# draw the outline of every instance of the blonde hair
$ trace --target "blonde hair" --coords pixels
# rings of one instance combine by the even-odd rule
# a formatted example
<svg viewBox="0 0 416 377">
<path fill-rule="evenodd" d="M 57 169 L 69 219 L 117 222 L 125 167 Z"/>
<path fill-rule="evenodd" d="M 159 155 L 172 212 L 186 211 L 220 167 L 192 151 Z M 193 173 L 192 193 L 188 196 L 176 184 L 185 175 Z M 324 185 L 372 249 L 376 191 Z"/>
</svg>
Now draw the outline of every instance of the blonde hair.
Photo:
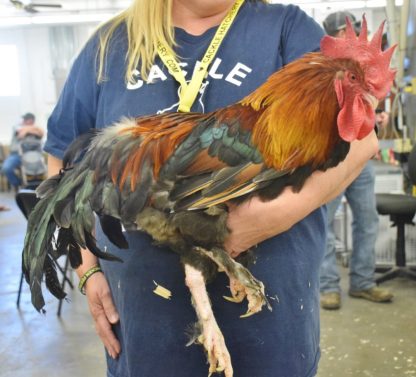
<svg viewBox="0 0 416 377">
<path fill-rule="evenodd" d="M 140 74 L 145 80 L 157 54 L 157 44 L 160 40 L 167 48 L 169 53 L 176 58 L 177 56 L 172 48 L 175 46 L 174 31 L 172 20 L 172 0 L 134 0 L 130 7 L 101 26 L 97 31 L 99 35 L 99 45 L 97 54 L 98 66 L 97 82 L 99 83 L 105 80 L 105 63 L 110 41 L 115 30 L 124 23 L 127 31 L 128 47 L 126 55 L 127 66 L 126 67 L 125 78 L 126 82 L 134 82 L 134 73 L 140 61 Z M 247 0 L 253 2 L 260 1 L 267 3 L 269 0 Z"/>
<path fill-rule="evenodd" d="M 174 43 L 174 31 L 171 18 L 172 0 L 134 0 L 131 6 L 124 11 L 107 22 L 97 30 L 99 37 L 99 45 L 97 54 L 98 66 L 97 82 L 101 82 L 105 80 L 105 63 L 110 41 L 116 29 L 124 23 L 126 28 L 127 33 L 128 47 L 126 55 L 126 67 L 125 78 L 126 82 L 134 82 L 134 72 L 140 62 L 141 63 L 140 70 L 141 76 L 146 80 L 147 74 L 157 55 L 157 43 L 160 41 L 165 44 L 171 54 L 175 56 L 173 49 Z"/>
</svg>

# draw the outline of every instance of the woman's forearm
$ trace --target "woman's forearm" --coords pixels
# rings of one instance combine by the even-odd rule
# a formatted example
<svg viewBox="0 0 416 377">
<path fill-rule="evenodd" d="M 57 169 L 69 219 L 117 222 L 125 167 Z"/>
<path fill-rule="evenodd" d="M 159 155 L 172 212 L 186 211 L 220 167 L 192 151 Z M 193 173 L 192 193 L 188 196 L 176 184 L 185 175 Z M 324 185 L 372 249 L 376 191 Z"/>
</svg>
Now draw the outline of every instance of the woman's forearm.
<svg viewBox="0 0 416 377">
<path fill-rule="evenodd" d="M 353 142 L 349 153 L 344 161 L 340 163 L 337 167 L 329 169 L 325 172 L 317 171 L 310 176 L 302 189 L 300 193 L 295 193 L 289 188 L 286 189 L 282 196 L 276 200 L 278 208 L 283 206 L 289 206 L 292 214 L 288 214 L 288 224 L 286 230 L 302 219 L 316 209 L 332 200 L 343 192 L 355 179 L 360 173 L 368 161 L 374 156 L 378 149 L 378 141 L 374 132 L 366 138 L 361 141 Z M 280 222 L 283 219 L 279 218 Z"/>
<path fill-rule="evenodd" d="M 373 133 L 361 141 L 351 143 L 350 151 L 346 159 L 336 167 L 323 172 L 317 171 L 310 176 L 300 192 L 296 193 L 289 187 L 275 199 L 264 203 L 256 197 L 239 206 L 231 206 L 228 222 L 231 233 L 225 244 L 228 251 L 235 255 L 267 239 L 287 230 L 319 207 L 333 199 L 345 190 L 348 186 L 359 174 L 366 163 L 376 152 L 378 148 L 377 136 Z"/>
<path fill-rule="evenodd" d="M 48 153 L 47 163 L 48 173 L 48 177 L 50 177 L 59 173 L 60 169 L 63 167 L 63 163 L 62 160 L 59 159 L 49 154 Z"/>
<path fill-rule="evenodd" d="M 76 270 L 77 275 L 80 277 L 90 268 L 98 263 L 97 257 L 91 253 L 88 249 L 81 249 L 82 263 Z M 63 165 L 62 160 L 59 159 L 51 155 L 48 155 L 48 177 L 58 174 Z"/>
</svg>

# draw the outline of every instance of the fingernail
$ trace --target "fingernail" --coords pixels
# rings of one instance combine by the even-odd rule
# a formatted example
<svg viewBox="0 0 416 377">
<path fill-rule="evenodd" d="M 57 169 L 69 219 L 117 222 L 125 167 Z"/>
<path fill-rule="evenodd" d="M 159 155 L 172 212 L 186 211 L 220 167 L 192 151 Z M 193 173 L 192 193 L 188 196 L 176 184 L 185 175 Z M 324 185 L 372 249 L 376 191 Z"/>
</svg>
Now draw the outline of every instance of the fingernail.
<svg viewBox="0 0 416 377">
<path fill-rule="evenodd" d="M 110 322 L 114 324 L 115 323 L 119 320 L 119 319 L 118 315 L 114 314 L 111 314 L 109 318 Z"/>
</svg>

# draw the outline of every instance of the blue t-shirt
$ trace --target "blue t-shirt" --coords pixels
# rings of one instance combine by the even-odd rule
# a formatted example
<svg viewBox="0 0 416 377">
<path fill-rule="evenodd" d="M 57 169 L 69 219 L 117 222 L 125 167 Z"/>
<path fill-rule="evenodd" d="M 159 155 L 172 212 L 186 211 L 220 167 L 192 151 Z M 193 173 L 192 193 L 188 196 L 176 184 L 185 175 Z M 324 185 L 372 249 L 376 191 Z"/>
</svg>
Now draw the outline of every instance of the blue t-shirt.
<svg viewBox="0 0 416 377">
<path fill-rule="evenodd" d="M 310 377 L 315 375 L 319 358 L 319 267 L 325 244 L 325 215 L 323 209 L 318 209 L 288 231 L 262 243 L 256 249 L 257 263 L 249 268 L 264 283 L 274 311 L 265 310 L 244 320 L 238 317 L 247 310 L 246 303 L 236 304 L 223 300 L 222 295 L 229 295 L 228 282 L 224 274 L 219 274 L 215 281 L 208 286 L 213 309 L 231 355 L 235 377 Z M 188 340 L 184 330 L 196 320 L 189 293 L 184 283 L 184 274 L 177 255 L 166 249 L 155 246 L 147 235 L 139 232 L 128 232 L 130 250 L 117 250 L 98 229 L 97 237 L 101 246 L 123 258 L 124 263 L 102 262 L 120 317 L 120 323 L 114 328 L 121 343 L 122 351 L 117 360 L 108 359 L 108 377 L 206 377 L 208 368 L 201 346 L 184 347 Z M 113 37 L 105 68 L 106 81 L 98 85 L 96 81 L 96 38 L 90 41 L 76 60 L 58 103 L 48 122 L 48 137 L 44 150 L 61 159 L 67 146 L 75 137 L 91 128 L 103 128 L 125 116 L 135 116 L 178 110 L 178 84 L 158 58 L 151 69 L 146 83 L 137 71 L 135 83 L 125 84 L 126 33 L 124 27 L 120 27 Z M 211 65 L 207 79 L 203 83 L 191 111 L 208 112 L 240 100 L 264 82 L 271 73 L 307 52 L 319 49 L 319 42 L 323 34 L 321 27 L 297 7 L 246 1 L 239 13 Z M 212 28 L 199 36 L 194 36 L 181 29 L 176 29 L 177 52 L 189 81 L 197 59 L 203 56 L 216 30 Z M 155 282 L 172 291 L 172 300 L 166 300 L 154 294 Z"/>
</svg>

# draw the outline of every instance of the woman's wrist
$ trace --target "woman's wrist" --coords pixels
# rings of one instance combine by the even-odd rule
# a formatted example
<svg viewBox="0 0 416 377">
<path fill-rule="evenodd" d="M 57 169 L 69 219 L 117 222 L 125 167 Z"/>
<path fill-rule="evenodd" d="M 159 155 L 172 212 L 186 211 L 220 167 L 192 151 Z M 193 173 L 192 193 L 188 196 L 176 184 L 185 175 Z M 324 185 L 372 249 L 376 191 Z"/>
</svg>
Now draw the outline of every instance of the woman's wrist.
<svg viewBox="0 0 416 377">
<path fill-rule="evenodd" d="M 258 243 L 263 241 L 287 230 L 294 224 L 293 215 L 290 211 L 287 210 L 287 203 L 284 199 L 285 196 L 292 195 L 291 188 L 287 188 L 279 197 L 268 201 L 263 201 L 258 198 L 253 198 L 248 208 L 252 226 L 255 230 L 253 235 L 257 238 Z"/>
<path fill-rule="evenodd" d="M 81 252 L 82 260 L 82 264 L 76 269 L 76 273 L 80 279 L 86 272 L 90 268 L 99 264 L 98 259 L 98 258 L 87 249 L 82 249 Z"/>
<path fill-rule="evenodd" d="M 97 264 L 92 266 L 88 269 L 86 271 L 80 278 L 79 285 L 78 283 L 78 288 L 81 293 L 85 295 L 86 294 L 85 290 L 86 286 L 86 284 L 91 277 L 96 273 L 99 272 L 101 273 L 102 272 L 101 267 Z"/>
</svg>

